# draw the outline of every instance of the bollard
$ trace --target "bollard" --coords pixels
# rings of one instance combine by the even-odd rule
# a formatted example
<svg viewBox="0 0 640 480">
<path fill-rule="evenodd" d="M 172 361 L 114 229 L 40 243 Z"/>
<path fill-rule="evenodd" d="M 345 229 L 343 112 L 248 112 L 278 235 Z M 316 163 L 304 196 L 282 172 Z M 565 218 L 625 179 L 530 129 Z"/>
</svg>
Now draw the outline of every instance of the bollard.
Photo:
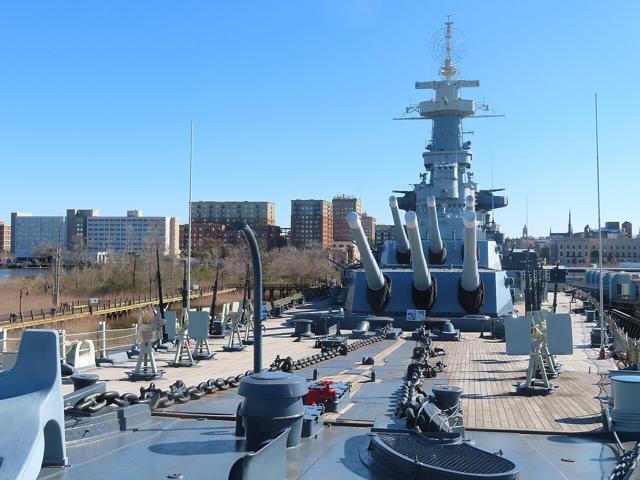
<svg viewBox="0 0 640 480">
<path fill-rule="evenodd" d="M 106 322 L 100 320 L 99 325 L 99 354 L 100 358 L 106 358 Z"/>
</svg>

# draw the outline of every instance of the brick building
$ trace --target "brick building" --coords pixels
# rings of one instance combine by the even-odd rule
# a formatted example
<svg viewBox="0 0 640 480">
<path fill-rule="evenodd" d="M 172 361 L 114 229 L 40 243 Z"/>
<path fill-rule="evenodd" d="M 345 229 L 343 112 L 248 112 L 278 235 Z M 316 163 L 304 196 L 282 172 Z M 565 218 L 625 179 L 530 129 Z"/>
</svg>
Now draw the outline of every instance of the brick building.
<svg viewBox="0 0 640 480">
<path fill-rule="evenodd" d="M 291 201 L 291 225 L 290 238 L 293 246 L 301 248 L 319 246 L 323 248 L 329 248 L 333 243 L 333 223 L 332 204 L 324 200 L 307 200 L 297 199 Z"/>
</svg>

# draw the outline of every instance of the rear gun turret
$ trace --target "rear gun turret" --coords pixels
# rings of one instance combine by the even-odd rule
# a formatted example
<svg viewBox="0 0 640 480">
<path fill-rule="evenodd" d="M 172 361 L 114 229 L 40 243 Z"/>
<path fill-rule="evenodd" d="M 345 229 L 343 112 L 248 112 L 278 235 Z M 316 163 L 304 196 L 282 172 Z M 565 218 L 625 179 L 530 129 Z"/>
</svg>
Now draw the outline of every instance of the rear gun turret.
<svg viewBox="0 0 640 480">
<path fill-rule="evenodd" d="M 370 249 L 358 215 L 354 212 L 350 212 L 347 216 L 346 219 L 352 231 L 353 237 L 358 248 L 365 273 L 367 288 L 367 301 L 372 311 L 376 314 L 381 314 L 390 297 L 391 289 L 391 280 L 383 274 L 376 262 Z"/>
<path fill-rule="evenodd" d="M 400 264 L 409 264 L 411 257 L 411 252 L 405 231 L 401 223 L 397 198 L 394 196 L 389 196 L 389 205 L 391 210 L 397 237 L 396 244 L 396 261 Z"/>
<path fill-rule="evenodd" d="M 436 284 L 435 280 L 430 274 L 424 254 L 418 226 L 417 216 L 415 212 L 410 211 L 405 214 L 405 222 L 407 226 L 407 232 L 412 254 L 413 275 L 412 294 L 412 298 L 413 302 L 418 309 L 430 310 L 436 298 Z"/>
<path fill-rule="evenodd" d="M 474 211 L 466 210 L 463 218 L 464 226 L 464 250 L 463 267 L 458 289 L 458 299 L 461 306 L 469 313 L 478 313 L 484 302 L 484 286 L 480 278 L 478 268 L 478 258 L 476 254 L 477 249 L 476 242 L 476 219 Z"/>
<path fill-rule="evenodd" d="M 439 227 L 436 208 L 436 201 L 434 195 L 427 196 L 427 208 L 429 217 L 430 233 L 430 242 L 428 255 L 430 264 L 440 265 L 445 263 L 447 254 L 446 248 L 443 243 Z"/>
</svg>

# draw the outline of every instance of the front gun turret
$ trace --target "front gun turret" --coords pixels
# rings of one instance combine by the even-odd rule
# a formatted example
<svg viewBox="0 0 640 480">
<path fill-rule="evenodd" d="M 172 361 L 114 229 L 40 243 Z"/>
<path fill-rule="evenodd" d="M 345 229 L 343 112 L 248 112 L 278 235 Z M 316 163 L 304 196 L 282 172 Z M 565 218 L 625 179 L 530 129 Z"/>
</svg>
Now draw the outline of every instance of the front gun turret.
<svg viewBox="0 0 640 480">
<path fill-rule="evenodd" d="M 376 262 L 370 249 L 358 215 L 354 212 L 351 212 L 345 217 L 351 229 L 356 244 L 360 253 L 361 260 L 364 269 L 367 286 L 367 300 L 371 309 L 376 315 L 382 313 L 390 297 L 391 289 L 391 280 L 383 274 Z"/>
<path fill-rule="evenodd" d="M 396 243 L 396 261 L 400 264 L 409 264 L 411 257 L 411 252 L 405 231 L 401 223 L 397 198 L 394 196 L 389 196 L 389 205 L 391 209 L 393 219 L 397 238 Z"/>
<path fill-rule="evenodd" d="M 469 313 L 478 313 L 484 302 L 484 286 L 480 278 L 478 268 L 478 257 L 474 254 L 477 250 L 476 241 L 476 219 L 474 211 L 466 210 L 463 218 L 464 226 L 464 250 L 463 267 L 458 289 L 458 299 L 461 306 Z"/>
<path fill-rule="evenodd" d="M 424 254 L 418 226 L 417 216 L 415 212 L 410 211 L 405 214 L 405 221 L 407 228 L 408 238 L 412 253 L 413 274 L 412 295 L 413 302 L 418 309 L 430 310 L 436 298 L 436 281 L 430 274 Z"/>
</svg>

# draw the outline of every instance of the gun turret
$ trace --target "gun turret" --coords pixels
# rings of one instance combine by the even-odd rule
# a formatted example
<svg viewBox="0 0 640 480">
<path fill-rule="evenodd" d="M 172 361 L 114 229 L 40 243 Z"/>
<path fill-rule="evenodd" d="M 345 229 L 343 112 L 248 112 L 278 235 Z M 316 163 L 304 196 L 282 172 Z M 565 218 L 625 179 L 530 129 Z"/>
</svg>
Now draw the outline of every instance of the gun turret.
<svg viewBox="0 0 640 480">
<path fill-rule="evenodd" d="M 427 208 L 429 217 L 430 231 L 430 242 L 428 255 L 429 263 L 432 264 L 440 265 L 445 263 L 447 255 L 446 247 L 444 246 L 440 232 L 437 215 L 436 206 L 436 201 L 434 195 L 427 196 Z"/>
<path fill-rule="evenodd" d="M 430 274 L 424 254 L 418 226 L 418 222 L 416 213 L 412 211 L 408 211 L 405 215 L 405 222 L 407 226 L 408 239 L 412 253 L 413 274 L 412 299 L 417 308 L 421 309 L 428 310 L 432 307 L 436 296 L 436 285 L 435 280 Z"/>
<path fill-rule="evenodd" d="M 458 293 L 458 299 L 461 306 L 469 313 L 478 313 L 484 302 L 484 286 L 480 278 L 478 270 L 478 260 L 477 255 L 472 254 L 477 251 L 476 242 L 476 219 L 474 211 L 466 210 L 463 218 L 464 226 L 464 251 L 468 254 L 464 255 L 462 272 L 459 284 Z"/>
<path fill-rule="evenodd" d="M 397 198 L 394 196 L 389 196 L 389 202 L 395 227 L 397 240 L 396 241 L 396 261 L 400 264 L 409 264 L 411 257 L 411 252 L 405 231 L 402 225 L 400 217 Z"/>
<path fill-rule="evenodd" d="M 376 314 L 381 314 L 390 297 L 391 286 L 391 282 L 389 278 L 384 276 L 376 262 L 370 249 L 358 215 L 354 212 L 351 212 L 345 217 L 351 229 L 356 244 L 359 250 L 362 263 L 365 271 L 365 275 L 367 286 L 367 300 L 372 311 Z"/>
</svg>

